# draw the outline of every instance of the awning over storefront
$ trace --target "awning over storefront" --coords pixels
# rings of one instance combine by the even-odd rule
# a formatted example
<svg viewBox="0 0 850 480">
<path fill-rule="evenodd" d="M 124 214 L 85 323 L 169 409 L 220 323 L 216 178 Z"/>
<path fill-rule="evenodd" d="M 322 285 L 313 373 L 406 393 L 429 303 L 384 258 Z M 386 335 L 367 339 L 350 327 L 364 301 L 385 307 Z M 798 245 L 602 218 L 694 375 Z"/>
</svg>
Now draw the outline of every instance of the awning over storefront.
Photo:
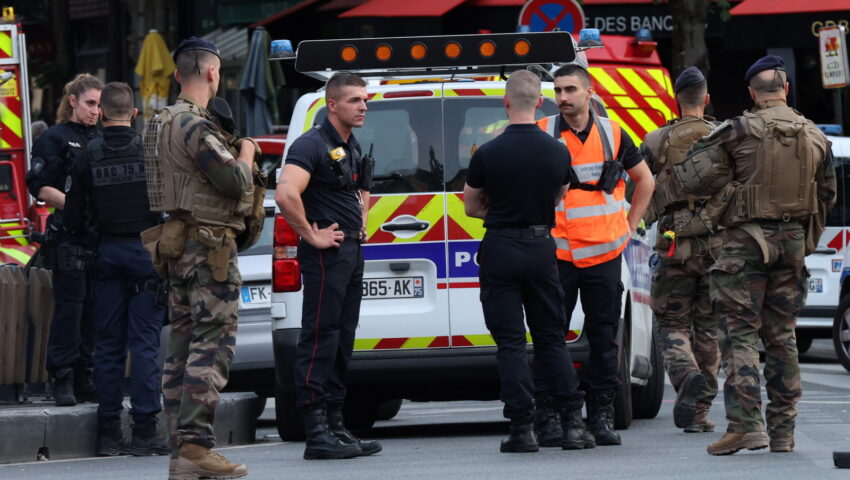
<svg viewBox="0 0 850 480">
<path fill-rule="evenodd" d="M 338 16 L 342 18 L 369 17 L 440 17 L 466 1 L 464 0 L 430 0 L 426 2 L 418 2 L 394 0 L 370 0 L 364 4 L 347 11 Z"/>
<path fill-rule="evenodd" d="M 798 0 L 746 0 L 730 10 L 731 15 L 763 15 L 786 14 L 809 13 L 849 10 L 850 4 L 847 0 L 808 0 L 804 1 Z"/>
</svg>

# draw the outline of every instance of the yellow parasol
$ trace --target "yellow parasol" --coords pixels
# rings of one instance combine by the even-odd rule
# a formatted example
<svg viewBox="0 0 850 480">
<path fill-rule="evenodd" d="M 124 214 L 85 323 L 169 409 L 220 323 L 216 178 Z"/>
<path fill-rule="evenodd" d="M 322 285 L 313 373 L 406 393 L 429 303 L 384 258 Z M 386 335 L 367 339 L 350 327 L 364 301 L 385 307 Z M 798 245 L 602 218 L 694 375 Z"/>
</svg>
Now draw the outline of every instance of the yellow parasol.
<svg viewBox="0 0 850 480">
<path fill-rule="evenodd" d="M 155 30 L 151 30 L 145 37 L 138 61 L 135 67 L 135 73 L 141 77 L 140 90 L 144 100 L 143 109 L 145 118 L 149 118 L 154 111 L 167 105 L 168 96 L 170 85 L 170 78 L 176 67 L 172 59 L 163 37 Z"/>
</svg>

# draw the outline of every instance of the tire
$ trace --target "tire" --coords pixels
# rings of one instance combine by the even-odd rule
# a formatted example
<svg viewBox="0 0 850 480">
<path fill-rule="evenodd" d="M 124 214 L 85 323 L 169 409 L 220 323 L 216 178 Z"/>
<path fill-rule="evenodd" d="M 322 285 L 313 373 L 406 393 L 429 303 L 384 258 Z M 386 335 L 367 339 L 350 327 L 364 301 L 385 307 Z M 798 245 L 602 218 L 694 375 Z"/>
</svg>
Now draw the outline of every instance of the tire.
<svg viewBox="0 0 850 480">
<path fill-rule="evenodd" d="M 630 340 L 630 336 L 628 331 L 624 331 L 620 342 L 621 348 L 619 354 L 620 363 L 619 368 L 619 376 L 620 384 L 617 391 L 614 403 L 614 429 L 619 430 L 628 429 L 633 419 L 631 390 Z M 629 328 L 629 322 L 623 322 L 622 328 Z"/>
<path fill-rule="evenodd" d="M 294 393 L 284 393 L 278 392 L 275 396 L 276 425 L 280 437 L 282 441 L 304 441 L 305 435 L 303 421 L 297 411 Z"/>
<path fill-rule="evenodd" d="M 811 333 L 804 333 L 797 329 L 796 334 L 796 342 L 799 354 L 804 354 L 809 350 L 812 345 L 814 337 Z"/>
<path fill-rule="evenodd" d="M 257 394 L 258 398 L 255 404 L 255 413 L 257 420 L 264 412 L 266 407 L 267 401 L 267 397 Z"/>
<path fill-rule="evenodd" d="M 374 424 L 377 418 L 378 409 L 380 402 L 379 400 L 366 396 L 354 394 L 350 391 L 345 400 L 343 408 L 343 417 L 346 425 L 349 429 L 356 430 L 366 430 L 371 428 Z"/>
<path fill-rule="evenodd" d="M 386 400 L 379 403 L 376 413 L 376 420 L 389 420 L 393 418 L 397 415 L 400 410 L 402 403 L 403 399 L 392 399 L 390 400 Z"/>
<path fill-rule="evenodd" d="M 636 386 L 632 387 L 632 406 L 634 418 L 641 419 L 651 419 L 656 417 L 660 410 L 663 398 L 665 385 L 665 373 L 663 365 L 663 359 L 661 350 L 658 346 L 657 331 L 653 327 L 653 336 L 651 348 L 651 358 L 652 373 L 645 386 Z"/>
<path fill-rule="evenodd" d="M 833 326 L 833 342 L 836 354 L 839 361 L 846 370 L 850 373 L 850 294 L 844 296 L 839 303 L 838 310 Z"/>
</svg>

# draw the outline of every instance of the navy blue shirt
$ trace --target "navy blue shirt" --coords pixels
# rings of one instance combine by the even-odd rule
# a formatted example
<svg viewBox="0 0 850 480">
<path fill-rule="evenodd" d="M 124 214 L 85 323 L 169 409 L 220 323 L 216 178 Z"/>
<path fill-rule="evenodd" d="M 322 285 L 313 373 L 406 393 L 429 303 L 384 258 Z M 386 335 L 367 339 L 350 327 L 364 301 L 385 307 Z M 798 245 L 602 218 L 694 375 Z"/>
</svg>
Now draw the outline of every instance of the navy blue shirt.
<svg viewBox="0 0 850 480">
<path fill-rule="evenodd" d="M 506 127 L 502 134 L 478 148 L 470 160 L 467 183 L 471 188 L 483 188 L 489 202 L 488 211 L 484 223 L 485 228 L 523 228 L 535 225 L 554 226 L 555 201 L 561 187 L 570 182 L 571 158 L 568 150 L 560 143 L 540 129 L 536 124 L 513 124 Z"/>
<path fill-rule="evenodd" d="M 360 231 L 362 222 L 360 202 L 356 192 L 336 189 L 340 184 L 333 170 L 327 145 L 317 128 L 325 129 L 334 147 L 340 146 L 345 149 L 347 157 L 344 161 L 348 161 L 351 168 L 352 183 L 359 166 L 355 158 L 360 158 L 361 147 L 352 133 L 345 143 L 327 118 L 323 123 L 300 136 L 292 143 L 284 163 L 296 165 L 311 174 L 310 180 L 302 196 L 307 219 L 311 223 L 316 222 L 320 228 L 324 228 L 336 222 L 343 231 Z"/>
</svg>

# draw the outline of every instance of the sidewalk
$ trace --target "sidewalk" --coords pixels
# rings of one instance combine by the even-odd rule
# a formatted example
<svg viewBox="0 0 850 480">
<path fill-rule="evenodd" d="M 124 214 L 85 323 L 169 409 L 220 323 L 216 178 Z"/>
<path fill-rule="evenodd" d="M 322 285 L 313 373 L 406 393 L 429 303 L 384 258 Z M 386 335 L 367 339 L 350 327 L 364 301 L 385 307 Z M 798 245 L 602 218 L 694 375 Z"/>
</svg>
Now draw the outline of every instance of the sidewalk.
<svg viewBox="0 0 850 480">
<path fill-rule="evenodd" d="M 21 405 L 9 404 L 0 406 L 0 464 L 36 461 L 40 455 L 46 455 L 50 460 L 89 457 L 95 456 L 97 423 L 96 404 L 86 403 L 71 407 L 57 407 L 51 402 L 35 402 Z M 215 414 L 214 426 L 219 446 L 226 446 L 253 443 L 255 439 L 256 419 L 259 398 L 254 393 L 223 393 Z M 125 435 L 129 440 L 131 434 L 127 412 L 129 401 L 125 399 L 125 410 L 122 419 Z M 164 415 L 160 413 L 160 431 L 164 433 Z"/>
</svg>

